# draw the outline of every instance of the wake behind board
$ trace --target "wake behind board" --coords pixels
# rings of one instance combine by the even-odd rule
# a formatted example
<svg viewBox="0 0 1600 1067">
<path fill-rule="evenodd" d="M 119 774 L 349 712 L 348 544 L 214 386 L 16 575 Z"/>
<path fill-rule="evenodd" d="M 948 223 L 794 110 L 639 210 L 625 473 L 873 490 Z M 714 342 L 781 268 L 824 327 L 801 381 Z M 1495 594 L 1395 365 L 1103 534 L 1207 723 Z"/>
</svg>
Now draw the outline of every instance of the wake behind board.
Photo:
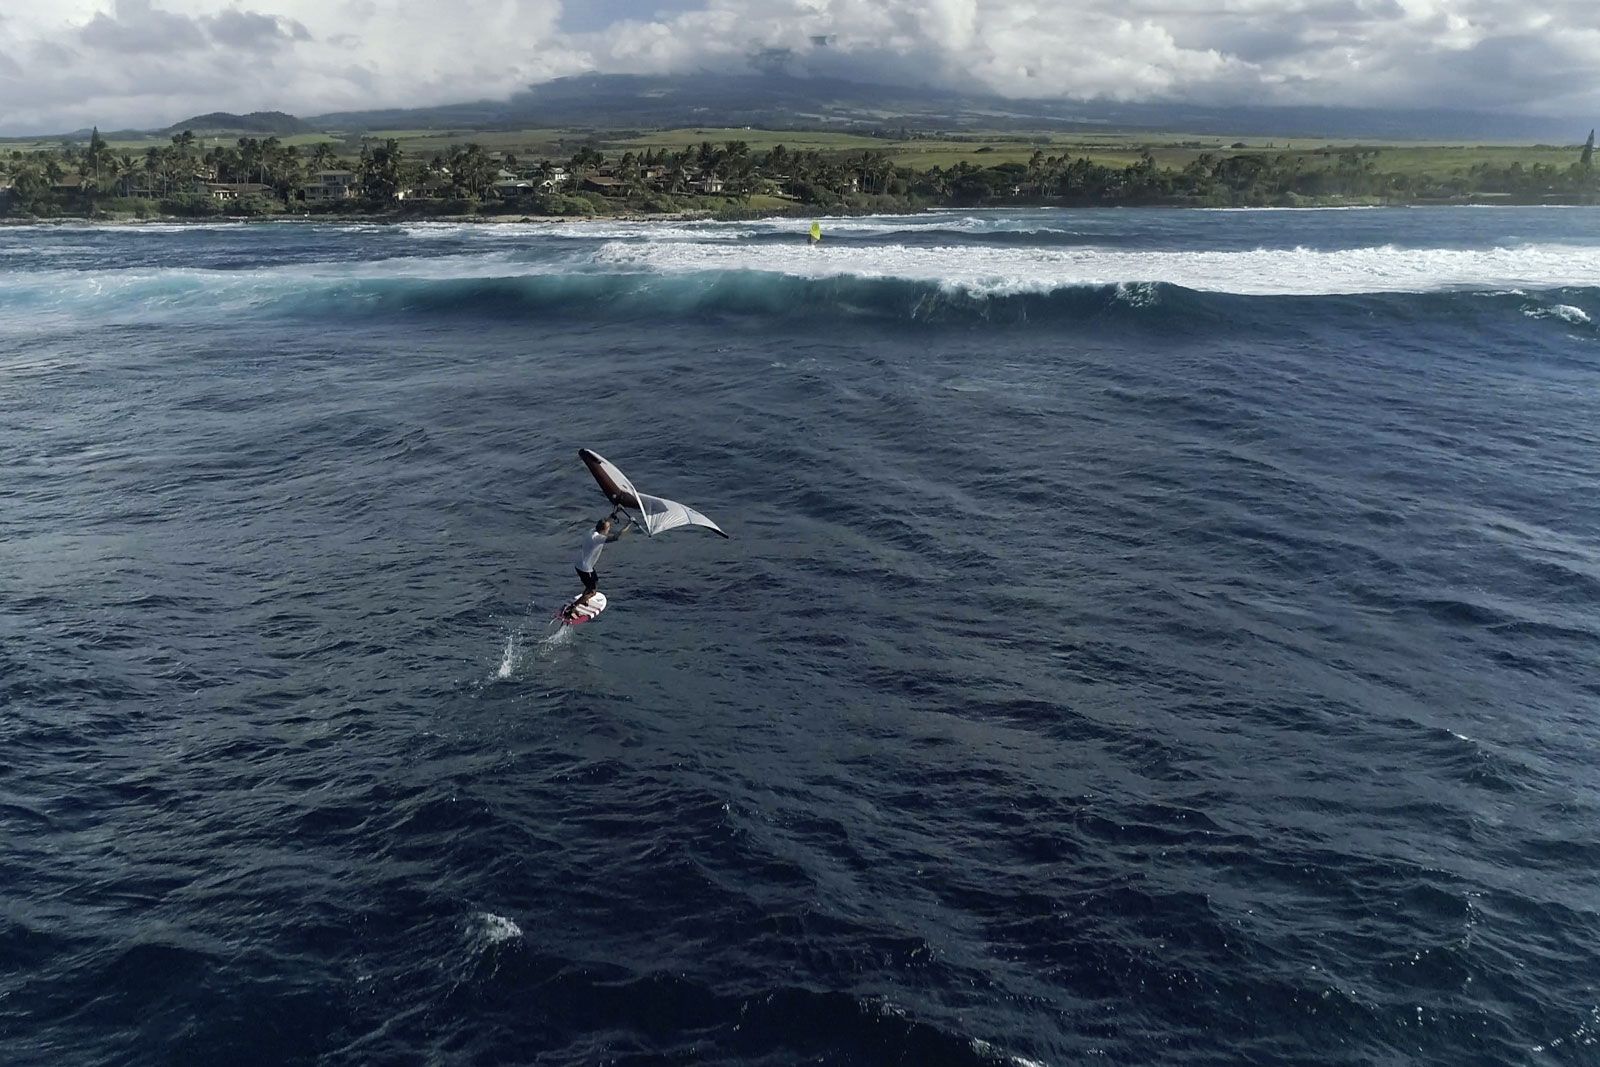
<svg viewBox="0 0 1600 1067">
<path fill-rule="evenodd" d="M 597 591 L 586 604 L 576 605 L 582 594 L 572 597 L 556 614 L 555 619 L 565 625 L 578 625 L 592 621 L 604 611 L 607 605 L 607 600 L 604 594 Z"/>
</svg>

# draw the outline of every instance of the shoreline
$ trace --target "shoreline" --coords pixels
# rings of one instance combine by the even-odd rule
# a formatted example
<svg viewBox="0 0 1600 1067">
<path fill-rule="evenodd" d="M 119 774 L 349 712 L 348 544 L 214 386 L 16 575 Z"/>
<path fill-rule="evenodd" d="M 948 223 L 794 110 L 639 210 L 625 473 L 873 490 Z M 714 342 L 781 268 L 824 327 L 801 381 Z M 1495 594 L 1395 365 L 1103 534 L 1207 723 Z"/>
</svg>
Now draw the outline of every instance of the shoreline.
<svg viewBox="0 0 1600 1067">
<path fill-rule="evenodd" d="M 815 213 L 797 211 L 753 212 L 721 212 L 708 209 L 656 213 L 630 212 L 548 215 L 509 212 L 438 215 L 402 212 L 356 213 L 280 213 L 253 216 L 125 215 L 110 214 L 27 217 L 0 216 L 0 227 L 35 226 L 243 225 L 291 224 L 300 225 L 400 225 L 426 223 L 497 226 L 510 224 L 547 225 L 609 221 L 629 223 L 734 222 L 759 219 L 848 218 L 874 216 L 919 216 L 935 211 L 1001 211 L 1009 209 L 1053 208 L 1066 211 L 1083 210 L 1317 211 L 1361 209 L 1460 207 L 1600 207 L 1592 201 L 1466 197 L 1458 199 L 1373 202 L 1356 199 L 1330 198 L 1327 202 L 1289 205 L 1219 205 L 1161 202 L 1106 204 L 1011 201 L 978 205 L 923 205 L 894 208 L 857 209 L 821 208 Z"/>
<path fill-rule="evenodd" d="M 635 213 L 572 215 L 519 215 L 515 214 L 473 215 L 330 214 L 310 215 L 285 213 L 265 216 L 204 216 L 161 215 L 142 217 L 132 215 L 104 216 L 0 217 L 0 226 L 52 226 L 229 225 L 266 225 L 281 224 L 304 225 L 330 224 L 339 225 L 358 224 L 399 225 L 431 222 L 478 225 L 529 224 L 551 224 L 589 221 L 656 222 L 710 221 L 717 217 L 714 212 L 675 212 L 658 214 Z M 752 217 L 785 217 L 765 215 Z"/>
</svg>

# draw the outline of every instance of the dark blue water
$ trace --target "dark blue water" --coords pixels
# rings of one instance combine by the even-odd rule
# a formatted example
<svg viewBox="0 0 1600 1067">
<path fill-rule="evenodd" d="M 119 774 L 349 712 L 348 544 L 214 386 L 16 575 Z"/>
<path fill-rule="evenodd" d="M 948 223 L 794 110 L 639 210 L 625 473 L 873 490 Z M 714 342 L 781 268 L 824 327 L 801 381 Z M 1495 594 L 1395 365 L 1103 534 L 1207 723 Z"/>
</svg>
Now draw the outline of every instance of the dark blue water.
<svg viewBox="0 0 1600 1067">
<path fill-rule="evenodd" d="M 1510 209 L 1341 212 L 1028 212 L 826 222 L 823 246 L 806 249 L 803 223 L 419 227 L 13 228 L 0 231 L 0 1061 L 9 1064 L 1588 1064 L 1600 1054 L 1600 331 L 1600 211 Z M 733 540 L 684 531 L 612 545 L 599 568 L 612 606 L 599 622 L 550 638 L 549 611 L 577 588 L 570 562 L 604 502 L 574 453 L 596 447 L 652 491 L 702 508 Z"/>
</svg>

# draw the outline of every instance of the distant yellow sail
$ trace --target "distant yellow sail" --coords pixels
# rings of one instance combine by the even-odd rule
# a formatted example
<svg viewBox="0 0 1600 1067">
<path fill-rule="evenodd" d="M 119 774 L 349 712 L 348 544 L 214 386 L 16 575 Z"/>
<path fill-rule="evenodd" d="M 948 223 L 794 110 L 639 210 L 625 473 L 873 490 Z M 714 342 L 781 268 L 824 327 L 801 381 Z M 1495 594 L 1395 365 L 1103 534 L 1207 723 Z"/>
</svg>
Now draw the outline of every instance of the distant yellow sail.
<svg viewBox="0 0 1600 1067">
<path fill-rule="evenodd" d="M 821 241 L 822 237 L 821 227 L 819 222 L 814 221 L 811 225 L 810 232 L 810 240 L 815 243 Z"/>
</svg>

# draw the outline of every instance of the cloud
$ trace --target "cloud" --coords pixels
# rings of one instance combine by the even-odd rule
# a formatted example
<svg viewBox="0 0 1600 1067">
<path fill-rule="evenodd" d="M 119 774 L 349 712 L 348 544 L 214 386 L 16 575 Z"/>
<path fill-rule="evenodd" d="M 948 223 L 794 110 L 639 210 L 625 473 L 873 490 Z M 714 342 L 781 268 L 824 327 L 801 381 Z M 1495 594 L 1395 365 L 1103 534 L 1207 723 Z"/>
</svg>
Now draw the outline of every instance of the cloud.
<svg viewBox="0 0 1600 1067">
<path fill-rule="evenodd" d="M 282 47 L 298 41 L 309 41 L 313 38 L 304 24 L 292 19 L 236 9 L 230 9 L 203 19 L 211 39 L 219 45 L 247 50 L 266 50 Z"/>
<path fill-rule="evenodd" d="M 137 53 L 164 53 L 202 47 L 206 42 L 205 34 L 193 19 L 157 8 L 150 0 L 116 0 L 113 15 L 98 12 L 79 32 L 80 39 L 91 47 L 114 52 Z"/>
<path fill-rule="evenodd" d="M 152 0 L 115 0 L 112 13 L 98 12 L 78 30 L 78 38 L 91 48 L 116 53 L 167 55 L 217 46 L 248 51 L 266 50 L 312 39 L 308 29 L 298 20 L 231 7 L 216 14 L 192 17 L 157 7 Z"/>
<path fill-rule="evenodd" d="M 1018 97 L 1067 97 L 1266 104 L 1557 110 L 1600 107 L 1600 73 L 1593 35 L 1600 32 L 1600 5 L 1571 0 L 1369 0 L 1078 0 L 1068 3 L 1026 0 L 715 0 L 694 11 L 624 22 L 579 39 L 599 70 L 663 71 L 734 66 L 754 55 L 787 55 L 786 70 L 980 89 Z"/>
<path fill-rule="evenodd" d="M 531 82 L 584 71 L 643 73 L 753 69 L 752 58 L 789 73 L 982 91 L 1017 97 L 1066 97 L 1230 103 L 1399 107 L 1449 106 L 1566 115 L 1600 110 L 1600 6 L 1589 0 L 1005 0 L 567 0 L 180 0 L 53 0 L 51 4 L 9 5 L 0 27 L 0 49 L 13 63 L 0 69 L 0 131 L 51 130 L 87 125 L 159 125 L 198 111 L 275 109 L 311 114 L 332 110 L 432 104 L 508 95 Z"/>
<path fill-rule="evenodd" d="M 307 115 L 341 109 L 421 105 L 487 96 L 507 96 L 530 83 L 583 70 L 583 62 L 559 40 L 560 0 L 460 0 L 450 5 L 397 0 L 254 0 L 56 0 L 48 10 L 30 10 L 0 25 L 0 49 L 19 59 L 20 75 L 0 71 L 0 132 L 52 132 L 97 123 L 105 128 L 162 126 L 192 114 L 216 110 L 248 111 L 274 108 Z M 54 50 L 56 58 L 46 61 L 40 49 Z"/>
</svg>

